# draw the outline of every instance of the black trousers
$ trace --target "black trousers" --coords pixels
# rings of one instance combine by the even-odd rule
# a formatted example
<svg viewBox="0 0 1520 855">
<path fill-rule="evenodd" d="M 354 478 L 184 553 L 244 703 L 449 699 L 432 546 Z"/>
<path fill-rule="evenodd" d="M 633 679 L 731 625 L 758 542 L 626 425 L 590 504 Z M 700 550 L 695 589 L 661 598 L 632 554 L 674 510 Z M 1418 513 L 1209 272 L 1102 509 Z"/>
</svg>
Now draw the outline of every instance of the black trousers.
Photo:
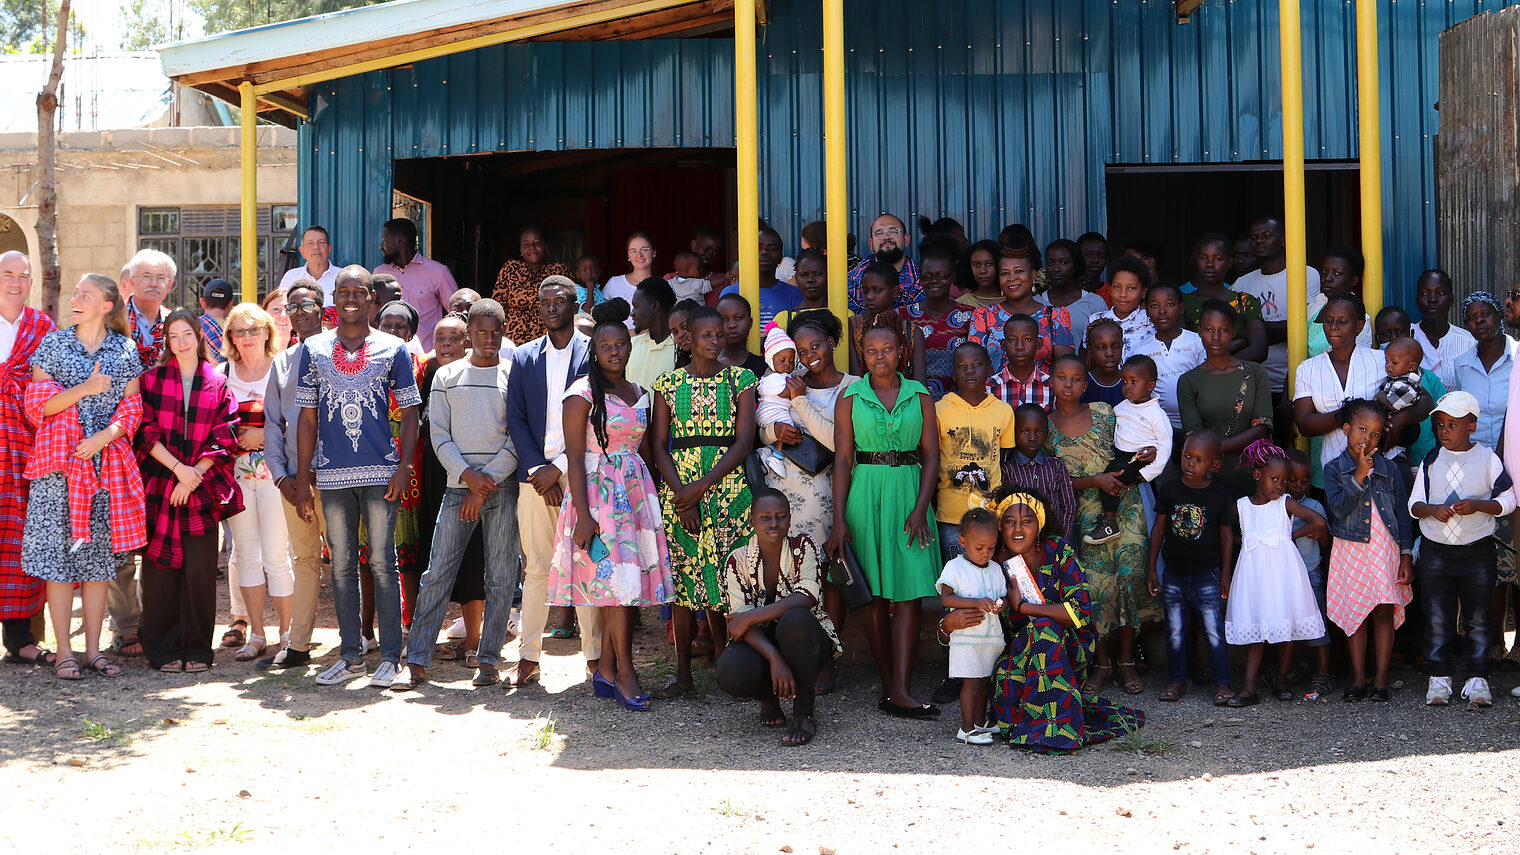
<svg viewBox="0 0 1520 855">
<path fill-rule="evenodd" d="M 774 624 L 755 627 L 751 632 L 763 632 L 775 646 L 794 675 L 797 687 L 792 713 L 797 716 L 812 716 L 814 712 L 816 677 L 834 651 L 827 635 L 811 612 L 799 606 L 786 611 Z M 775 697 L 769 661 L 746 642 L 729 643 L 716 666 L 716 678 L 721 690 L 732 697 L 768 700 Z"/>
<path fill-rule="evenodd" d="M 1463 632 L 1461 658 L 1462 671 L 1468 677 L 1488 677 L 1489 666 L 1486 654 L 1492 635 L 1491 600 L 1497 579 L 1497 556 L 1495 543 L 1489 537 L 1470 545 L 1453 546 L 1436 543 L 1426 537 L 1421 543 L 1416 573 L 1421 602 L 1424 608 L 1429 673 L 1434 676 L 1454 676 L 1458 646 L 1457 627 L 1459 612 Z"/>
<path fill-rule="evenodd" d="M 32 618 L 14 618 L 0 621 L 0 631 L 3 631 L 3 644 L 6 651 L 11 654 L 18 654 L 21 649 L 38 642 L 31 629 Z"/>
<path fill-rule="evenodd" d="M 149 666 L 156 668 L 173 661 L 212 664 L 214 650 L 212 640 L 216 614 L 216 572 L 219 547 L 217 532 L 201 535 L 181 534 L 182 567 L 162 567 L 145 559 L 141 572 L 142 610 L 140 637 Z"/>
<path fill-rule="evenodd" d="M 1134 459 L 1138 452 L 1128 452 L 1115 448 L 1112 459 L 1104 474 L 1113 474 L 1124 484 L 1130 488 L 1142 481 L 1141 471 L 1146 464 L 1138 462 Z M 1115 512 L 1123 498 L 1122 494 L 1116 497 L 1100 490 L 1099 493 L 1101 505 L 1105 513 Z"/>
</svg>

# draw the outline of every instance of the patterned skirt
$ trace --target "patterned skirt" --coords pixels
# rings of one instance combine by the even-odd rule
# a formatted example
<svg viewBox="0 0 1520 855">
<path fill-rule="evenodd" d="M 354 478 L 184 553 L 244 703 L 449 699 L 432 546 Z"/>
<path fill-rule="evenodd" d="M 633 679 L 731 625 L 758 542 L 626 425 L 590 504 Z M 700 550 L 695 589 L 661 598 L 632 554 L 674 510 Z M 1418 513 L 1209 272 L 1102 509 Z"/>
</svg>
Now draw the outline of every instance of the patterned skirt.
<svg viewBox="0 0 1520 855">
<path fill-rule="evenodd" d="M 1330 619 L 1348 635 L 1355 633 L 1376 606 L 1386 604 L 1394 605 L 1394 628 L 1404 623 L 1405 609 L 1412 599 L 1412 587 L 1396 583 L 1400 550 L 1375 510 L 1371 515 L 1371 535 L 1368 544 L 1335 538 L 1330 555 L 1327 582 L 1327 612 Z"/>
<path fill-rule="evenodd" d="M 1084 696 L 1081 691 L 1091 659 L 1092 634 L 1065 627 L 1048 618 L 1031 618 L 1011 634 L 1010 643 L 994 674 L 994 707 L 1000 731 L 1012 745 L 1041 753 L 1068 753 L 1087 745 L 1109 740 L 1144 725 L 1144 712 L 1122 707 L 1096 696 Z"/>
<path fill-rule="evenodd" d="M 751 534 L 749 515 L 752 497 L 740 467 L 729 473 L 704 495 L 697 505 L 701 526 L 694 535 L 683 527 L 674 504 L 674 495 L 668 483 L 662 483 L 659 490 L 674 586 L 673 601 L 676 605 L 696 610 L 708 609 L 727 611 L 719 575 L 730 553 Z M 715 445 L 673 450 L 672 455 L 681 482 L 689 484 L 712 470 L 726 449 Z"/>
</svg>

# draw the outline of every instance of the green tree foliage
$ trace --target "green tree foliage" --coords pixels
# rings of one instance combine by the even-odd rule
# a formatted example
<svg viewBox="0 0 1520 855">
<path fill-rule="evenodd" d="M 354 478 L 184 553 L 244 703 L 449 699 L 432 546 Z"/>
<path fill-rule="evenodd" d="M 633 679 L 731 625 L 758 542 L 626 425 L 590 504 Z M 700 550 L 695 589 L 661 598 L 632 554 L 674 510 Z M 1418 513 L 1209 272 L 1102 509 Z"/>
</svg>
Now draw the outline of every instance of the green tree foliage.
<svg viewBox="0 0 1520 855">
<path fill-rule="evenodd" d="M 46 53 L 50 51 L 59 7 L 58 0 L 0 0 L 0 53 Z M 77 17 L 71 10 L 69 27 L 70 41 L 76 43 L 83 37 L 83 31 L 78 22 Z"/>
<path fill-rule="evenodd" d="M 361 6 L 372 5 L 379 0 L 188 0 L 189 6 L 204 19 L 205 33 L 211 34 L 343 10 Z M 4 3 L 17 2 L 21 0 L 0 0 Z"/>
<path fill-rule="evenodd" d="M 183 11 L 170 5 L 171 0 L 130 0 L 120 9 L 121 29 L 120 48 L 130 51 L 143 51 L 175 40 L 183 36 Z M 171 24 L 175 31 L 171 33 Z"/>
</svg>

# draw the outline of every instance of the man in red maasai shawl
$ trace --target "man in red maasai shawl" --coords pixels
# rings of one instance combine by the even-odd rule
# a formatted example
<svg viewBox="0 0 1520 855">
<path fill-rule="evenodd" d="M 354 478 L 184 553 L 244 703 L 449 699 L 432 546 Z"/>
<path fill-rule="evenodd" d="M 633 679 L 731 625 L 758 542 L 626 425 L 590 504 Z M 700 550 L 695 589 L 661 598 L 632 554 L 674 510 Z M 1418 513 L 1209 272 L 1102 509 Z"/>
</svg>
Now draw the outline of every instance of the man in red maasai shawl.
<svg viewBox="0 0 1520 855">
<path fill-rule="evenodd" d="M 45 582 L 25 574 L 21 567 L 21 545 L 30 483 L 21 476 L 33 442 L 33 429 L 23 416 L 22 397 L 32 373 L 30 359 L 45 335 L 56 329 L 54 322 L 42 312 L 27 305 L 32 285 L 29 258 L 23 253 L 12 251 L 0 254 L 0 620 L 7 663 L 53 665 L 53 655 L 41 648 L 30 626 L 44 604 Z"/>
</svg>

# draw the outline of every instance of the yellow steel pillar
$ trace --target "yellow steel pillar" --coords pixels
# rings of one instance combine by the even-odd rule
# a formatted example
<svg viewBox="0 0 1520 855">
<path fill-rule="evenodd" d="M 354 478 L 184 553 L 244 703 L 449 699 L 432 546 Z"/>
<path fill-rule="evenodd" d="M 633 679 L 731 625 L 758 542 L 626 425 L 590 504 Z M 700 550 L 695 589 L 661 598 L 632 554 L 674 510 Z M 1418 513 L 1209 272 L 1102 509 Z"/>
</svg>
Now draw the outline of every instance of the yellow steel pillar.
<svg viewBox="0 0 1520 855">
<path fill-rule="evenodd" d="M 1289 357 L 1289 377 L 1285 388 L 1292 390 L 1297 367 L 1307 356 L 1307 292 L 1306 207 L 1305 198 L 1301 32 L 1299 0 L 1279 0 L 1281 71 L 1285 234 L 1287 257 L 1287 322 Z"/>
<path fill-rule="evenodd" d="M 257 100 L 252 82 L 245 81 L 239 84 L 241 123 L 241 208 L 240 253 L 242 301 L 257 302 L 257 256 L 258 252 L 257 229 L 257 196 L 256 177 L 257 161 L 256 142 Z"/>
<path fill-rule="evenodd" d="M 847 277 L 849 212 L 847 194 L 847 121 L 845 85 L 844 0 L 823 0 L 823 45 L 825 197 L 828 260 L 829 306 L 839 319 L 847 339 L 835 350 L 836 364 L 842 369 L 847 369 L 849 352 L 848 341 L 849 318 Z"/>
<path fill-rule="evenodd" d="M 735 109 L 739 278 L 742 293 L 753 307 L 756 319 L 750 334 L 750 350 L 759 353 L 761 343 L 758 260 L 759 214 L 758 186 L 759 174 L 758 151 L 756 24 L 755 0 L 738 0 L 734 3 L 735 21 Z"/>
<path fill-rule="evenodd" d="M 1367 312 L 1374 317 L 1384 304 L 1382 200 L 1381 195 L 1381 148 L 1379 63 L 1377 5 L 1373 0 L 1357 0 L 1357 56 L 1358 68 L 1359 164 L 1362 249 L 1365 261 L 1363 291 Z"/>
</svg>

